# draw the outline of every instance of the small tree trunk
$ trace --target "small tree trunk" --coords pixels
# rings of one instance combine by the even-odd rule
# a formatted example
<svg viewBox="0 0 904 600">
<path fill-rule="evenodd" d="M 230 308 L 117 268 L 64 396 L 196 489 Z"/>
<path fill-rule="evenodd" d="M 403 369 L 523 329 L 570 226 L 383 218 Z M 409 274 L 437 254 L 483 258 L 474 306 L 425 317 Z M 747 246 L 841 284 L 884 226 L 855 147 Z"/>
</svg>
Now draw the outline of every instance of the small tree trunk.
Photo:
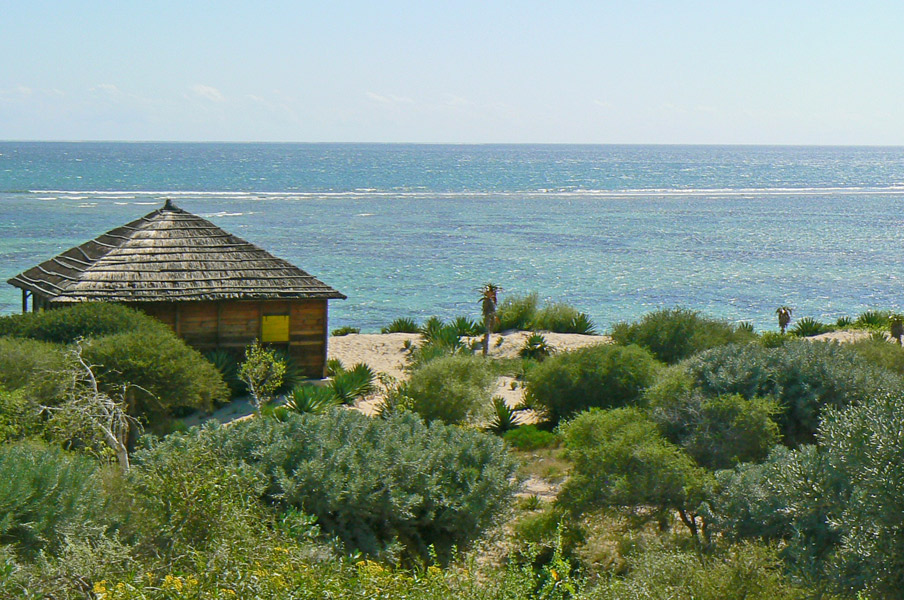
<svg viewBox="0 0 904 600">
<path fill-rule="evenodd" d="M 483 340 L 483 356 L 487 356 L 488 354 L 489 345 L 491 333 L 490 327 L 487 327 Z"/>
</svg>

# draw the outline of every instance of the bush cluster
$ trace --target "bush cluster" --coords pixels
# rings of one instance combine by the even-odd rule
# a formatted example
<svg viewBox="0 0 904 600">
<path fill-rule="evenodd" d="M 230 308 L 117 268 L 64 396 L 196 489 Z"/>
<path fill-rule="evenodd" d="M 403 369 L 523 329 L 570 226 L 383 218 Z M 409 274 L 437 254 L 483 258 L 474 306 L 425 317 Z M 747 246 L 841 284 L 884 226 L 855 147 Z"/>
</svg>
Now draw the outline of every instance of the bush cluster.
<svg viewBox="0 0 904 600">
<path fill-rule="evenodd" d="M 437 424 L 428 425 L 410 413 L 377 420 L 352 411 L 332 411 L 324 415 L 287 415 L 286 420 L 255 419 L 226 427 L 210 428 L 179 435 L 172 435 L 154 447 L 153 452 L 135 457 L 144 467 L 182 452 L 193 453 L 196 447 L 217 449 L 220 461 L 250 465 L 264 475 L 267 481 L 263 497 L 268 503 L 286 509 L 295 509 L 315 516 L 323 530 L 341 539 L 349 550 L 358 550 L 375 556 L 391 554 L 402 548 L 409 557 L 428 558 L 431 547 L 446 560 L 454 547 L 464 548 L 495 520 L 510 499 L 514 487 L 510 480 L 515 468 L 501 441 L 490 435 Z"/>
<path fill-rule="evenodd" d="M 747 327 L 739 327 L 724 321 L 708 318 L 695 311 L 682 308 L 675 308 L 656 311 L 643 316 L 640 321 L 633 323 L 620 322 L 613 326 L 610 335 L 617 344 L 625 345 L 634 344 L 647 348 L 656 358 L 669 364 L 673 364 L 704 350 L 733 343 L 740 343 L 754 340 L 757 336 Z"/>
<path fill-rule="evenodd" d="M 653 383 L 660 366 L 648 351 L 637 346 L 596 345 L 554 355 L 528 372 L 525 395 L 530 406 L 540 411 L 554 424 L 587 409 L 597 407 L 605 408 L 623 406 L 637 401 L 644 389 Z"/>
<path fill-rule="evenodd" d="M 492 409 L 491 402 L 492 388 L 496 377 L 486 360 L 478 356 L 463 354 L 454 354 L 437 358 L 420 366 L 413 370 L 403 392 L 410 400 L 409 408 L 428 421 L 438 420 L 448 424 L 483 424 L 488 418 Z"/>
<path fill-rule="evenodd" d="M 538 293 L 534 292 L 523 296 L 508 296 L 497 307 L 498 331 L 514 330 L 537 331 L 547 331 L 559 333 L 574 333 L 590 335 L 595 334 L 596 330 L 594 325 L 586 314 L 565 303 L 547 302 L 541 307 Z"/>
<path fill-rule="evenodd" d="M 901 380 L 891 373 L 870 363 L 853 350 L 836 344 L 820 343 L 805 341 L 789 341 L 776 348 L 766 348 L 759 344 L 733 345 L 716 348 L 700 354 L 687 362 L 685 367 L 694 387 L 707 395 L 739 394 L 745 398 L 770 397 L 777 401 L 781 411 L 777 416 L 784 442 L 789 445 L 811 442 L 817 430 L 821 411 L 826 407 L 844 407 L 900 388 Z"/>
</svg>

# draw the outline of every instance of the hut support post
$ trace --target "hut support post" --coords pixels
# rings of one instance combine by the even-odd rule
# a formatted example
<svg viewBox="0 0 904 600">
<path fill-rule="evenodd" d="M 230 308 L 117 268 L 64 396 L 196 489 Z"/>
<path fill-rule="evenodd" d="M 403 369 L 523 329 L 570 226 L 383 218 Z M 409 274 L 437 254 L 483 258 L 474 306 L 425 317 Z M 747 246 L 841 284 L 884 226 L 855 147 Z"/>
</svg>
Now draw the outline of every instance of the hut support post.
<svg viewBox="0 0 904 600">
<path fill-rule="evenodd" d="M 28 310 L 28 298 L 30 294 L 27 290 L 22 290 L 22 312 L 27 314 Z"/>
</svg>

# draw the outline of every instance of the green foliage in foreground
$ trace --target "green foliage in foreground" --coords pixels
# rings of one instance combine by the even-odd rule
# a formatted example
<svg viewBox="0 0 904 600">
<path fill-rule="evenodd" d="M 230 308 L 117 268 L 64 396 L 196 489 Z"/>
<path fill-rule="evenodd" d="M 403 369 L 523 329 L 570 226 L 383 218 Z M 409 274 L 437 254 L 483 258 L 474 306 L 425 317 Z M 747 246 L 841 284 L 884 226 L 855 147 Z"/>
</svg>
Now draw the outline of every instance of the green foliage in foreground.
<svg viewBox="0 0 904 600">
<path fill-rule="evenodd" d="M 491 401 L 491 393 L 496 377 L 485 359 L 478 356 L 462 354 L 456 354 L 440 357 L 418 367 L 412 372 L 403 392 L 410 400 L 409 408 L 428 421 L 438 420 L 448 424 L 483 424 L 488 418 L 492 410 Z"/>
<path fill-rule="evenodd" d="M 621 408 L 605 411 L 595 409 L 581 414 L 562 428 L 568 458 L 574 461 L 574 470 L 558 498 L 561 504 L 576 513 L 595 508 L 606 507 L 636 511 L 640 509 L 649 516 L 666 523 L 670 513 L 676 512 L 695 536 L 698 526 L 696 511 L 704 497 L 708 476 L 688 455 L 662 437 L 656 424 L 636 408 Z"/>
<path fill-rule="evenodd" d="M 412 413 L 377 420 L 352 411 L 334 411 L 324 415 L 288 415 L 284 421 L 259 418 L 225 427 L 215 427 L 169 436 L 150 451 L 135 458 L 147 469 L 149 464 L 173 460 L 174 454 L 195 452 L 196 447 L 215 448 L 223 464 L 241 463 L 255 467 L 268 481 L 263 499 L 282 510 L 299 510 L 315 516 L 323 530 L 340 538 L 349 550 L 359 550 L 375 557 L 403 550 L 409 557 L 428 558 L 430 546 L 446 561 L 454 547 L 465 548 L 492 524 L 508 503 L 514 488 L 510 480 L 516 468 L 500 440 L 490 435 L 437 424 L 427 425 Z"/>
<path fill-rule="evenodd" d="M 164 327 L 143 329 L 88 340 L 84 345 L 83 356 L 90 364 L 97 365 L 97 374 L 104 387 L 114 393 L 124 384 L 130 384 L 135 403 L 130 412 L 137 415 L 160 416 L 168 414 L 176 407 L 208 408 L 214 403 L 229 400 L 229 390 L 218 370 L 196 350 L 189 347 L 171 331 Z"/>
<path fill-rule="evenodd" d="M 523 296 L 508 296 L 497 307 L 498 331 L 514 330 L 539 331 L 549 331 L 559 333 L 574 333 L 592 335 L 596 334 L 595 327 L 586 314 L 565 303 L 556 303 L 547 301 L 541 308 L 538 293 L 534 292 Z"/>
<path fill-rule="evenodd" d="M 870 363 L 853 350 L 840 345 L 805 341 L 789 341 L 777 348 L 766 348 L 758 344 L 734 345 L 712 349 L 690 359 L 683 367 L 689 376 L 692 388 L 707 396 L 738 394 L 748 399 L 770 397 L 777 401 L 781 411 L 776 417 L 785 443 L 792 446 L 813 441 L 824 407 L 842 407 L 860 402 L 901 388 L 900 378 L 885 370 Z"/>
<path fill-rule="evenodd" d="M 94 460 L 35 443 L 0 446 L 0 540 L 1 544 L 13 544 L 16 552 L 31 556 L 40 551 L 56 552 L 60 549 L 68 532 L 80 530 L 100 516 L 105 506 L 97 464 Z"/>
<path fill-rule="evenodd" d="M 897 344 L 881 339 L 868 338 L 850 344 L 847 346 L 869 362 L 899 375 L 904 376 L 904 348 Z"/>
<path fill-rule="evenodd" d="M 579 597 L 588 600 L 648 600 L 655 599 L 690 600 L 804 600 L 812 597 L 810 590 L 791 584 L 783 572 L 781 561 L 771 548 L 750 544 L 733 547 L 726 555 L 704 556 L 688 551 L 661 549 L 629 554 L 626 567 L 629 574 L 623 577 L 611 576 L 602 580 L 599 585 Z"/>
<path fill-rule="evenodd" d="M 660 366 L 649 352 L 637 346 L 596 345 L 554 355 L 527 373 L 526 398 L 531 407 L 540 411 L 554 424 L 589 408 L 597 407 L 601 408 L 618 407 L 635 402 L 646 387 L 652 384 Z"/>
<path fill-rule="evenodd" d="M 533 425 L 524 425 L 508 431 L 504 434 L 503 438 L 509 445 L 520 450 L 535 450 L 555 446 L 560 442 L 560 437 L 552 432 L 541 430 Z"/>
<path fill-rule="evenodd" d="M 765 459 L 774 445 L 780 441 L 779 428 L 772 418 L 781 411 L 773 399 L 756 397 L 748 399 L 738 394 L 731 394 L 708 397 L 701 394 L 683 392 L 667 394 L 660 393 L 647 395 L 651 401 L 650 416 L 660 427 L 667 439 L 685 449 L 698 464 L 712 470 L 731 468 L 742 462 L 759 462 Z"/>
<path fill-rule="evenodd" d="M 12 391 L 21 390 L 36 410 L 39 405 L 48 405 L 56 403 L 70 383 L 65 374 L 71 360 L 64 349 L 58 345 L 35 340 L 8 337 L 4 338 L 0 337 L 0 388 Z"/>
<path fill-rule="evenodd" d="M 710 522 L 714 529 L 733 539 L 757 538 L 783 542 L 785 560 L 798 575 L 810 581 L 833 585 L 837 590 L 866 590 L 867 597 L 888 598 L 899 597 L 904 581 L 904 531 L 900 526 L 900 516 L 904 510 L 904 442 L 904 398 L 890 395 L 868 400 L 846 409 L 828 411 L 818 434 L 819 446 L 803 446 L 795 450 L 777 449 L 768 462 L 761 465 L 747 465 L 718 474 L 717 493 L 710 502 Z"/>
<path fill-rule="evenodd" d="M 643 316 L 640 321 L 633 323 L 620 322 L 613 326 L 610 335 L 617 344 L 625 345 L 634 344 L 647 348 L 658 359 L 669 364 L 674 364 L 703 350 L 729 344 L 746 342 L 757 338 L 749 328 L 735 326 L 727 322 L 706 317 L 695 311 L 679 308 L 654 311 Z"/>
<path fill-rule="evenodd" d="M 145 329 L 168 329 L 166 325 L 138 311 L 119 304 L 103 302 L 76 303 L 69 307 L 37 312 L 32 312 L 0 317 L 0 336 L 10 336 L 27 338 L 60 344 L 69 344 L 81 338 L 92 338 Z"/>
</svg>

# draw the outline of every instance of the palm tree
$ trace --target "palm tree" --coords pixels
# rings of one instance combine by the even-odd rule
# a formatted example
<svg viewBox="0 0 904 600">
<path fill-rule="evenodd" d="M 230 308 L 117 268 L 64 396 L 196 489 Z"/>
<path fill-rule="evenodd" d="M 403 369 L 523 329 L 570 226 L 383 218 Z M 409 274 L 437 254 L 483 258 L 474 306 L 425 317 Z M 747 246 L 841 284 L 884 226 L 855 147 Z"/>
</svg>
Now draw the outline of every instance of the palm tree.
<svg viewBox="0 0 904 600">
<path fill-rule="evenodd" d="M 792 313 L 792 308 L 785 306 L 780 306 L 776 311 L 781 332 L 783 334 L 785 333 L 786 329 L 790 322 Z"/>
<path fill-rule="evenodd" d="M 488 352 L 490 336 L 497 323 L 497 317 L 496 313 L 497 303 L 497 294 L 502 288 L 492 283 L 486 283 L 480 290 L 481 296 L 480 301 L 484 318 L 485 332 L 483 342 L 483 355 L 486 356 Z"/>
<path fill-rule="evenodd" d="M 904 318 L 900 315 L 892 315 L 889 320 L 890 332 L 891 336 L 896 340 L 900 346 L 902 343 L 902 336 L 904 336 Z"/>
</svg>

